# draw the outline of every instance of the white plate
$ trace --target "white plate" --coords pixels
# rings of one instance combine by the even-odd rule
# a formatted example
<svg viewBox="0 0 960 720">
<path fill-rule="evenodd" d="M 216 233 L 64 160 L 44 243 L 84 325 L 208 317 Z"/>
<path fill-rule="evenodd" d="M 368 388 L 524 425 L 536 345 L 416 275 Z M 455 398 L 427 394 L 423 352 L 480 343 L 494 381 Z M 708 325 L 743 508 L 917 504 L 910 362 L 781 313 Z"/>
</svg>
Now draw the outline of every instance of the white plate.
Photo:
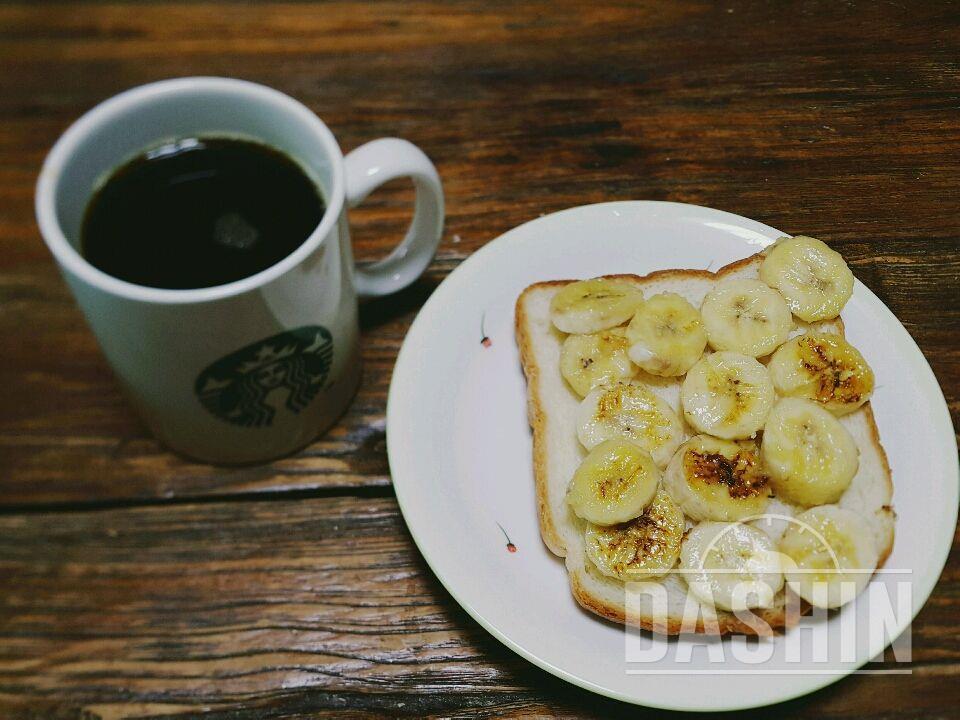
<svg viewBox="0 0 960 720">
<path fill-rule="evenodd" d="M 858 639 L 855 656 L 827 665 L 780 665 L 784 673 L 761 679 L 753 671 L 724 675 L 690 639 L 663 639 L 608 623 L 580 609 L 569 592 L 564 564 L 546 549 L 539 536 L 532 471 L 531 437 L 526 418 L 526 391 L 514 338 L 514 303 L 519 293 L 531 282 L 615 273 L 644 273 L 663 268 L 716 268 L 753 253 L 783 234 L 761 223 L 703 207 L 657 202 L 618 202 L 579 207 L 534 220 L 490 242 L 451 273 L 423 307 L 406 338 L 393 375 L 388 404 L 387 432 L 390 467 L 400 507 L 417 545 L 441 582 L 473 618 L 514 651 L 547 671 L 587 689 L 625 701 L 662 708 L 693 710 L 729 710 L 769 704 L 813 691 L 853 671 L 883 651 L 884 639 Z M 957 518 L 958 494 L 957 448 L 944 398 L 925 359 L 901 324 L 870 290 L 859 282 L 843 313 L 849 337 L 872 364 L 879 382 L 872 403 L 894 476 L 894 505 L 898 514 L 896 542 L 885 567 L 909 571 L 913 596 L 896 628 L 900 632 L 926 601 L 946 561 Z M 627 664 L 626 642 L 640 633 L 647 644 L 669 643 L 669 654 L 662 662 Z M 835 634 L 848 607 L 816 626 L 814 632 Z M 694 661 L 680 666 L 672 652 L 691 649 Z M 501 527 L 516 549 L 510 553 Z M 896 582 L 903 575 L 872 582 Z M 783 645 L 785 635 L 769 641 Z M 729 659 L 719 669 L 735 667 Z M 689 670 L 701 673 L 691 682 Z M 731 650 L 725 638 L 720 649 Z"/>
</svg>

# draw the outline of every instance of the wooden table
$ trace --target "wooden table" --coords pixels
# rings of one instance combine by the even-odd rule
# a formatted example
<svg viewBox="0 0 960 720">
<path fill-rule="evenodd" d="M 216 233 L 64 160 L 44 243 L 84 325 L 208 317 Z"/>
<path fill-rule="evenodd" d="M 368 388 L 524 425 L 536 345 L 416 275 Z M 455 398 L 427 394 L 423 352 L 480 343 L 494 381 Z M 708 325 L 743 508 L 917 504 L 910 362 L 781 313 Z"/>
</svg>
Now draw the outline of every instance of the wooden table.
<svg viewBox="0 0 960 720">
<path fill-rule="evenodd" d="M 0 716 L 18 718 L 107 718 L 210 711 L 215 718 L 287 717 L 344 709 L 353 714 L 632 716 L 643 712 L 575 689 L 526 663 L 480 629 L 440 586 L 415 550 L 396 506 L 385 452 L 384 401 L 397 350 L 418 308 L 444 276 L 481 245 L 519 223 L 572 205 L 620 199 L 667 199 L 716 207 L 828 240 L 911 331 L 940 379 L 956 421 L 960 412 L 960 8 L 938 3 L 653 2 L 632 4 L 456 2 L 243 3 L 0 5 L 0 693 Z M 192 74 L 232 75 L 272 85 L 302 100 L 326 120 L 346 150 L 383 134 L 403 136 L 422 146 L 438 165 L 448 195 L 447 227 L 437 258 L 415 287 L 363 309 L 364 383 L 350 411 L 332 432 L 295 456 L 263 466 L 229 470 L 186 462 L 157 446 L 127 405 L 36 231 L 32 208 L 33 185 L 44 154 L 70 121 L 97 102 L 125 88 L 166 77 Z M 947 717 L 960 705 L 960 555 L 955 550 L 936 590 L 914 625 L 912 676 L 856 676 L 772 711 L 779 717 Z M 395 182 L 353 214 L 359 257 L 371 260 L 394 242 L 408 219 L 409 187 Z M 922 492 L 923 468 L 898 480 L 898 492 Z"/>
</svg>

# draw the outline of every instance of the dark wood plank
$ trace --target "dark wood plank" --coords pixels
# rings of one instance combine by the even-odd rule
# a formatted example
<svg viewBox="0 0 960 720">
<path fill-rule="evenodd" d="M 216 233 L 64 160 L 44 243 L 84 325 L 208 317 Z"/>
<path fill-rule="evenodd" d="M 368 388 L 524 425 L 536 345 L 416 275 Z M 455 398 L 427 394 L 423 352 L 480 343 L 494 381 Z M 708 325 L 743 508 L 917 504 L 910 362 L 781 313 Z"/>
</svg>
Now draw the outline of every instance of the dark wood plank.
<svg viewBox="0 0 960 720">
<path fill-rule="evenodd" d="M 385 449 L 385 406 L 390 373 L 404 333 L 417 308 L 439 280 L 433 273 L 398 297 L 363 308 L 363 349 L 364 377 L 360 392 L 343 419 L 330 432 L 297 455 L 268 464 L 229 469 L 191 462 L 166 451 L 151 437 L 120 394 L 110 370 L 55 271 L 49 267 L 44 274 L 9 291 L 8 295 L 48 291 L 58 299 L 47 303 L 47 326 L 36 334 L 30 330 L 37 304 L 11 300 L 0 315 L 0 327 L 25 339 L 9 344 L 8 364 L 0 368 L 0 381 L 5 389 L 6 403 L 0 413 L 0 466 L 4 467 L 0 504 L 82 502 L 137 498 L 164 498 L 187 494 L 233 494 L 359 486 L 384 486 L 390 482 Z"/>
<path fill-rule="evenodd" d="M 416 311 L 446 274 L 484 243 L 523 221 L 570 206 L 607 200 L 660 199 L 711 205 L 831 241 L 916 338 L 941 381 L 956 424 L 960 424 L 960 230 L 959 12 L 953 3 L 625 2 L 342 2 L 317 3 L 0 3 L 0 463 L 0 695 L 0 717 L 77 718 L 208 714 L 226 718 L 300 717 L 346 711 L 348 715 L 633 717 L 660 716 L 590 695 L 537 670 L 494 641 L 453 604 L 414 550 L 390 494 L 384 439 L 385 396 L 399 344 Z M 326 120 L 347 150 L 382 134 L 405 136 L 425 149 L 440 167 L 448 198 L 447 230 L 435 264 L 415 288 L 363 309 L 365 381 L 357 401 L 335 429 L 293 458 L 235 471 L 188 463 L 160 449 L 128 409 L 40 239 L 32 218 L 33 184 L 44 154 L 67 124 L 101 99 L 142 82 L 189 74 L 220 74 L 264 82 L 298 97 Z M 960 572 L 956 547 L 940 584 L 915 625 L 913 676 L 855 676 L 814 695 L 759 713 L 771 717 L 951 718 L 960 702 L 960 647 L 956 642 Z M 410 190 L 397 182 L 351 214 L 360 259 L 378 258 L 397 239 L 408 217 Z"/>
<path fill-rule="evenodd" d="M 208 707 L 224 718 L 295 717 L 302 713 L 340 709 L 411 716 L 566 714 L 585 717 L 654 715 L 588 694 L 536 670 L 484 632 L 454 604 L 427 569 L 412 544 L 392 498 L 327 498 L 311 500 L 209 503 L 0 517 L 0 713 L 5 717 L 123 717 L 131 715 L 186 715 Z M 955 625 L 960 599 L 960 555 L 954 554 L 938 589 L 914 627 L 912 676 L 862 676 L 845 680 L 827 692 L 777 709 L 777 717 L 947 717 L 960 698 L 955 677 L 960 665 Z M 503 552 L 498 539 L 495 546 L 477 551 Z"/>
<path fill-rule="evenodd" d="M 918 340 L 942 382 L 956 422 L 960 417 L 960 235 L 957 222 L 960 132 L 956 62 L 960 14 L 948 3 L 619 3 L 599 6 L 574 2 L 464 3 L 138 4 L 41 5 L 14 3 L 0 6 L 0 232 L 0 388 L 0 502 L 8 505 L 194 496 L 385 484 L 388 480 L 383 438 L 385 395 L 397 349 L 417 308 L 441 278 L 468 254 L 505 230 L 542 213 L 589 202 L 643 198 L 690 202 L 728 209 L 791 231 L 819 235 L 841 248 L 857 274 L 888 304 Z M 168 76 L 198 73 L 233 75 L 264 82 L 299 97 L 328 121 L 346 149 L 386 133 L 404 136 L 421 145 L 439 165 L 448 196 L 447 233 L 429 277 L 395 302 L 384 302 L 367 312 L 364 390 L 340 426 L 297 456 L 256 468 L 229 472 L 184 462 L 158 448 L 126 406 L 38 236 L 32 218 L 32 186 L 44 153 L 67 124 L 93 104 L 126 87 Z M 362 258 L 376 257 L 395 241 L 407 217 L 409 191 L 395 186 L 354 214 Z"/>
</svg>

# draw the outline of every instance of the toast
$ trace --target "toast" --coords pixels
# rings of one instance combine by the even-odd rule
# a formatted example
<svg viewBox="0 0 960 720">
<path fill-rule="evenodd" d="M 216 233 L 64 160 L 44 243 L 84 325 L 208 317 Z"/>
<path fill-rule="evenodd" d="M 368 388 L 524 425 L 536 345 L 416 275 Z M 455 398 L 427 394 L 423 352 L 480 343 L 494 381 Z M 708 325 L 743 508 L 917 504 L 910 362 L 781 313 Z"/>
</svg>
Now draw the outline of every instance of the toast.
<svg viewBox="0 0 960 720">
<path fill-rule="evenodd" d="M 763 634 L 770 631 L 747 616 L 745 621 L 732 613 L 701 604 L 695 628 L 680 623 L 689 597 L 685 581 L 674 572 L 656 580 L 666 591 L 668 601 L 666 615 L 654 613 L 652 599 L 642 594 L 632 597 L 628 613 L 625 583 L 602 575 L 585 556 L 583 537 L 584 524 L 568 507 L 565 496 L 568 484 L 586 452 L 577 440 L 575 415 L 580 399 L 569 387 L 558 370 L 561 345 L 565 336 L 551 324 L 550 303 L 554 293 L 574 280 L 537 282 L 524 290 L 516 302 L 516 335 L 528 389 L 528 417 L 533 433 L 533 454 L 539 523 L 543 541 L 554 554 L 565 559 L 571 590 L 578 603 L 586 609 L 612 621 L 670 634 L 692 631 L 711 634 Z M 861 514 L 868 522 L 880 553 L 879 568 L 892 550 L 895 517 L 891 504 L 893 486 L 890 470 L 869 402 L 839 420 L 853 437 L 860 453 L 859 469 L 838 504 Z M 633 283 L 647 296 L 664 292 L 678 293 L 697 308 L 719 279 L 756 278 L 763 256 L 758 254 L 730 264 L 715 272 L 699 270 L 661 270 L 644 276 L 628 275 L 606 276 Z M 637 377 L 678 411 L 681 379 L 656 377 L 641 370 Z M 771 608 L 751 611 L 774 631 L 790 625 L 792 615 L 787 612 L 787 590 L 780 590 Z M 808 324 L 796 318 L 794 335 L 811 330 L 845 333 L 841 319 Z M 767 512 L 794 515 L 799 509 L 773 497 Z M 776 540 L 785 528 L 786 521 L 763 527 Z M 684 422 L 687 437 L 696 434 Z M 800 611 L 810 610 L 804 602 Z"/>
</svg>

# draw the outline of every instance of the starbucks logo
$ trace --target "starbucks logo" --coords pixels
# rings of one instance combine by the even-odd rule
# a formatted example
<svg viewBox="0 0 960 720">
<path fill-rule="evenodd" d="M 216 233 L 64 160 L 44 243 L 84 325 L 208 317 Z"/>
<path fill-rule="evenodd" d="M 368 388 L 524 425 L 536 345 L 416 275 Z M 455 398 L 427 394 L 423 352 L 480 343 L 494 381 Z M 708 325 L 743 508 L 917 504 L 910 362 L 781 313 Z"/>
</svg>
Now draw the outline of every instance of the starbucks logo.
<svg viewBox="0 0 960 720">
<path fill-rule="evenodd" d="M 315 398 L 329 374 L 333 355 L 333 344 L 330 332 L 322 326 L 306 326 L 280 333 L 247 346 L 214 362 L 199 374 L 195 383 L 195 392 L 206 409 L 220 419 L 244 427 L 270 426 L 277 412 L 283 409 L 297 414 Z"/>
</svg>

